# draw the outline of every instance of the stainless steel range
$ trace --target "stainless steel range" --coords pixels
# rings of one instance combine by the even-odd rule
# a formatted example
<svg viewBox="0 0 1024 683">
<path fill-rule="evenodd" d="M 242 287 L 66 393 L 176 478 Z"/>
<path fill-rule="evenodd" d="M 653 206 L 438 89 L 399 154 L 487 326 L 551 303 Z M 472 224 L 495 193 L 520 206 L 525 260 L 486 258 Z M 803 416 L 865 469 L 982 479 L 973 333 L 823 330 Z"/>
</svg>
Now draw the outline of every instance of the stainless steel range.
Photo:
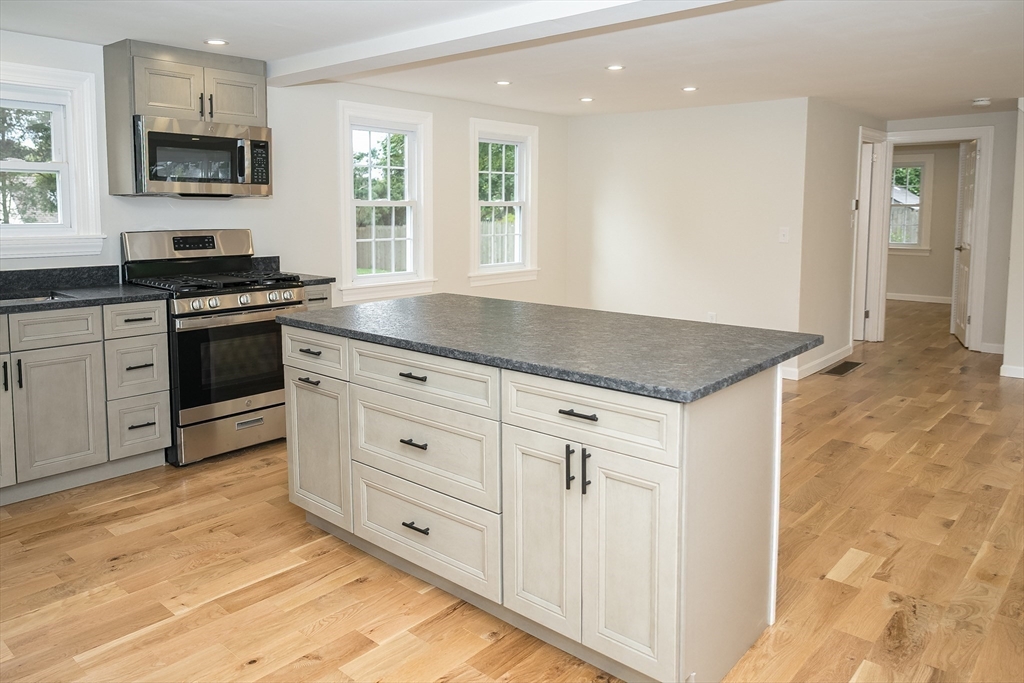
<svg viewBox="0 0 1024 683">
<path fill-rule="evenodd" d="M 171 292 L 168 309 L 169 319 L 172 415 L 175 424 L 173 445 L 166 450 L 169 463 L 183 465 L 229 451 L 285 436 L 284 379 L 281 353 L 281 330 L 274 318 L 281 313 L 305 311 L 304 291 L 298 275 L 254 270 L 251 231 L 245 230 L 125 232 L 121 238 L 124 281 Z"/>
</svg>

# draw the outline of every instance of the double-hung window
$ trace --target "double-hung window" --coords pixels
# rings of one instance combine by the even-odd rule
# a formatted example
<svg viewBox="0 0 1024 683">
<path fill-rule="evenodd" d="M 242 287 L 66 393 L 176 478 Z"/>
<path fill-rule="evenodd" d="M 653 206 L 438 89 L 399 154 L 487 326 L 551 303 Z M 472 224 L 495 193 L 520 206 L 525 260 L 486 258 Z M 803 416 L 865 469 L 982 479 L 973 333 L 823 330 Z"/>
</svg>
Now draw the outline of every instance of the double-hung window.
<svg viewBox="0 0 1024 683">
<path fill-rule="evenodd" d="M 538 128 L 533 126 L 471 118 L 471 135 L 473 167 L 471 230 L 471 270 L 469 275 L 472 286 L 536 279 L 537 271 L 537 246 Z"/>
<path fill-rule="evenodd" d="M 931 191 L 934 160 L 934 155 L 896 155 L 893 159 L 889 232 L 889 247 L 895 252 L 901 253 L 927 255 L 930 249 L 930 227 Z"/>
<path fill-rule="evenodd" d="M 0 254 L 3 258 L 95 254 L 103 248 L 98 213 L 97 153 L 94 74 L 17 64 L 3 63 L 0 67 Z"/>
<path fill-rule="evenodd" d="M 341 285 L 343 301 L 353 301 L 430 292 L 432 288 L 430 190 L 431 114 L 352 103 L 342 103 L 344 238 Z"/>
</svg>

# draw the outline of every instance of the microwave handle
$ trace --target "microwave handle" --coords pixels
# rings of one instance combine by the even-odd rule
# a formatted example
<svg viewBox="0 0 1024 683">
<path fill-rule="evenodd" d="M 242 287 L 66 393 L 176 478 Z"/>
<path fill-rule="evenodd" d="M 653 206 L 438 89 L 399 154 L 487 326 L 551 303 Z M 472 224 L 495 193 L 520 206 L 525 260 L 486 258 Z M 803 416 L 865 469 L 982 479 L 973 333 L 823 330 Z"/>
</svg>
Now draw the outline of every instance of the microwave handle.
<svg viewBox="0 0 1024 683">
<path fill-rule="evenodd" d="M 249 139 L 238 140 L 237 154 L 238 168 L 238 175 L 237 182 L 247 184 L 251 183 L 251 144 Z"/>
</svg>

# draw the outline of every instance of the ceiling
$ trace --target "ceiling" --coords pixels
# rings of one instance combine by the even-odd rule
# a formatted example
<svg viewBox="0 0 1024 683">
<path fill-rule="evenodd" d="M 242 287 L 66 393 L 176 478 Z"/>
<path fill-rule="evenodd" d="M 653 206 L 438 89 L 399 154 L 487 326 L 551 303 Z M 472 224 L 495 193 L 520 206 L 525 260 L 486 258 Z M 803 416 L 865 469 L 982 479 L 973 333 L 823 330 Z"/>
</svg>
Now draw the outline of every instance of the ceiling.
<svg viewBox="0 0 1024 683">
<path fill-rule="evenodd" d="M 886 120 L 971 113 L 973 97 L 991 97 L 990 111 L 1012 109 L 1016 98 L 1024 95 L 1024 2 L 1017 0 L 599 0 L 467 1 L 150 0 L 145 3 L 103 0 L 4 0 L 0 28 L 103 45 L 126 37 L 212 51 L 201 42 L 213 36 L 229 40 L 228 53 L 267 60 L 271 85 L 288 86 L 335 80 L 564 115 L 578 115 L 701 106 L 808 96 L 825 98 Z M 606 71 L 609 64 L 625 65 L 621 72 Z M 700 88 L 694 93 L 680 91 L 686 84 Z"/>
</svg>

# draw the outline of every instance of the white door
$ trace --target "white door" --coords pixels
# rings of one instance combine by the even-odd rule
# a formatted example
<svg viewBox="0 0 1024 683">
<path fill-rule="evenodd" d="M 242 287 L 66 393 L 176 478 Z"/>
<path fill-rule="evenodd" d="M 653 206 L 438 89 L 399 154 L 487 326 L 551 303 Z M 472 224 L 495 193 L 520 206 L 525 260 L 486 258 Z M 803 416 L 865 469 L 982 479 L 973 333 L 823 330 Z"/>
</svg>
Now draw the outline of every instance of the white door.
<svg viewBox="0 0 1024 683">
<path fill-rule="evenodd" d="M 870 224 L 871 208 L 872 176 L 874 161 L 874 144 L 869 141 L 861 144 L 860 169 L 858 185 L 857 208 L 855 214 L 856 225 L 855 262 L 853 339 L 858 341 L 865 340 L 865 320 L 864 313 L 867 309 L 867 285 Z"/>
<path fill-rule="evenodd" d="M 0 369 L 2 369 L 2 385 L 0 385 L 0 488 L 16 483 L 15 462 L 14 425 L 13 400 L 13 375 L 10 354 L 0 355 Z"/>
<path fill-rule="evenodd" d="M 969 348 L 968 328 L 969 322 L 969 297 L 971 250 L 974 224 L 975 192 L 978 145 L 977 140 L 961 144 L 961 154 L 962 166 L 960 187 L 961 191 L 957 221 L 957 242 L 954 266 L 954 284 L 952 313 L 953 319 L 952 323 L 953 333 L 964 346 Z"/>
<path fill-rule="evenodd" d="M 504 606 L 576 641 L 581 640 L 581 485 L 579 473 L 580 444 L 518 428 L 505 424 L 502 437 L 503 513 L 503 560 Z"/>
</svg>

